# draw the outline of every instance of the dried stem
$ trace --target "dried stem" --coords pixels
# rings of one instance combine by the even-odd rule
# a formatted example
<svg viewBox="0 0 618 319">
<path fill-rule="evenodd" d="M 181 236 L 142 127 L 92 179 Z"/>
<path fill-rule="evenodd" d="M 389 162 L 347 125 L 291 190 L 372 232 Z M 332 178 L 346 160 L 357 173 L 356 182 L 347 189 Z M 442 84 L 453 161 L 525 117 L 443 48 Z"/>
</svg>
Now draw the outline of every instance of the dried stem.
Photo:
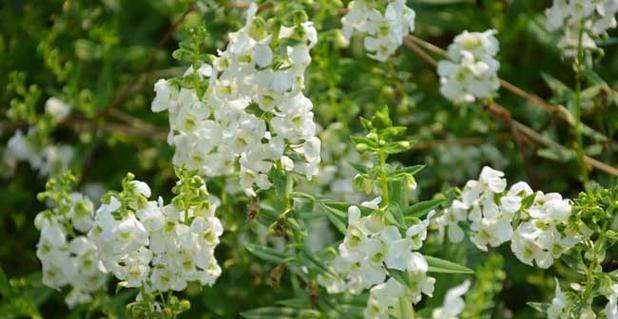
<svg viewBox="0 0 618 319">
<path fill-rule="evenodd" d="M 139 89 L 146 78 L 143 74 L 155 63 L 157 52 L 161 50 L 190 12 L 194 10 L 194 5 L 192 4 L 169 28 L 157 44 L 157 45 L 150 53 L 145 64 L 137 71 L 130 81 L 120 88 L 109 103 L 98 112 L 96 116 L 98 118 L 103 118 L 108 115 L 112 110 L 116 108 L 129 97 L 131 93 Z"/>
<path fill-rule="evenodd" d="M 510 113 L 507 109 L 495 102 L 484 104 L 486 110 L 495 118 L 501 121 L 507 126 L 525 138 L 530 143 L 540 145 L 544 147 L 562 150 L 568 150 L 567 148 L 557 143 L 546 138 L 532 129 L 517 121 L 512 118 Z M 435 67 L 438 63 L 422 49 L 419 45 L 430 51 L 444 56 L 446 52 L 432 44 L 411 36 L 404 38 L 404 45 L 429 64 Z M 618 176 L 618 168 L 612 166 L 590 157 L 584 155 L 583 160 L 587 165 L 611 175 Z"/>
<path fill-rule="evenodd" d="M 523 89 L 503 79 L 499 78 L 501 87 L 513 94 L 526 100 L 532 105 L 545 112 L 554 118 L 561 120 L 572 126 L 576 126 L 576 121 L 570 112 L 563 105 L 555 105 L 547 102 L 536 94 L 532 94 L 527 92 Z M 437 62 L 422 49 L 424 49 L 443 57 L 448 57 L 447 52 L 441 48 L 431 43 L 414 36 L 407 36 L 404 40 L 405 45 L 427 62 L 435 66 Z M 610 141 L 609 138 L 586 125 L 582 125 L 582 132 L 589 134 L 604 142 Z"/>
</svg>

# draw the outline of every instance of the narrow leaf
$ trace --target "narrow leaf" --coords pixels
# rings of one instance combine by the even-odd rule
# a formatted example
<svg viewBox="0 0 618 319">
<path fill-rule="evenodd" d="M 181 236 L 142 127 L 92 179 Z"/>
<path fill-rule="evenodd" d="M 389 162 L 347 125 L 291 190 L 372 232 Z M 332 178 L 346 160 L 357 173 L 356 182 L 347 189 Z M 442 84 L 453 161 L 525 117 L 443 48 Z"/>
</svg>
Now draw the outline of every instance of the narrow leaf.
<svg viewBox="0 0 618 319">
<path fill-rule="evenodd" d="M 449 261 L 435 257 L 429 256 L 425 256 L 426 259 L 429 265 L 429 272 L 442 273 L 447 273 L 468 274 L 474 274 L 473 270 L 465 266 Z"/>
<path fill-rule="evenodd" d="M 403 213 L 406 218 L 412 217 L 421 218 L 428 214 L 432 210 L 436 208 L 446 201 L 443 199 L 432 199 L 434 200 L 429 200 L 416 203 L 411 206 L 406 208 Z"/>
<path fill-rule="evenodd" d="M 246 244 L 247 250 L 254 255 L 262 259 L 278 264 L 282 262 L 285 257 L 283 253 L 272 248 L 259 246 L 252 244 Z"/>
</svg>

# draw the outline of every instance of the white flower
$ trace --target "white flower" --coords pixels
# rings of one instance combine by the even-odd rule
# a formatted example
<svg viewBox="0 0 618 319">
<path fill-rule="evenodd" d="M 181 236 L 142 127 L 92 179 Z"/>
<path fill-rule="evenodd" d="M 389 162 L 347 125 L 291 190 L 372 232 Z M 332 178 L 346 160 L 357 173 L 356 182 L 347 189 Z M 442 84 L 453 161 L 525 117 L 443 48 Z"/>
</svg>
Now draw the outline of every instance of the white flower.
<svg viewBox="0 0 618 319">
<path fill-rule="evenodd" d="M 119 267 L 114 273 L 117 278 L 126 282 L 126 287 L 138 287 L 143 286 L 144 282 L 148 277 L 150 270 L 149 264 L 153 257 L 152 251 L 144 247 L 138 249 L 121 258 L 120 261 L 123 265 Z"/>
<path fill-rule="evenodd" d="M 589 235 L 584 229 L 574 231 L 567 227 L 572 208 L 569 200 L 556 193 L 533 192 L 526 182 L 517 182 L 507 191 L 503 172 L 484 167 L 478 180 L 469 180 L 461 192 L 461 197 L 455 200 L 435 221 L 442 237 L 447 227 L 449 242 L 460 242 L 464 235 L 459 223 L 466 221 L 470 222 L 470 239 L 480 250 L 487 251 L 487 246 L 496 247 L 511 240 L 511 249 L 517 258 L 524 263 L 542 268 L 549 268 L 554 261 Z M 525 207 L 521 207 L 524 199 L 530 200 L 532 195 L 532 202 Z M 519 222 L 514 231 L 512 223 L 516 214 Z"/>
<path fill-rule="evenodd" d="M 465 305 L 464 301 L 462 297 L 468 290 L 470 286 L 470 282 L 466 280 L 461 284 L 452 288 L 447 291 L 442 306 L 437 308 L 433 310 L 432 315 L 432 319 L 457 319 L 464 309 Z"/>
<path fill-rule="evenodd" d="M 81 194 L 77 193 L 72 193 L 71 196 L 72 203 L 72 207 L 69 213 L 69 218 L 71 218 L 72 224 L 75 229 L 81 232 L 85 233 L 89 231 L 93 224 L 94 204 L 86 197 Z"/>
<path fill-rule="evenodd" d="M 379 318 L 383 318 L 388 319 L 389 317 L 388 311 L 390 307 L 394 307 L 398 303 L 400 298 L 405 294 L 405 287 L 398 282 L 394 278 L 390 278 L 385 282 L 371 288 L 367 306 L 364 311 L 364 318 L 370 319 Z"/>
<path fill-rule="evenodd" d="M 384 258 L 384 262 L 388 268 L 396 269 L 405 272 L 412 263 L 412 240 L 409 238 L 403 238 L 396 226 L 387 226 L 381 233 L 380 238 L 384 244 L 384 248 L 381 254 Z"/>
<path fill-rule="evenodd" d="M 100 206 L 95 215 L 95 222 L 89 234 L 99 255 L 103 270 L 110 272 L 126 287 L 140 287 L 149 293 L 184 290 L 190 282 L 198 282 L 202 285 L 212 285 L 221 274 L 221 270 L 214 255 L 214 250 L 219 243 L 219 238 L 223 232 L 221 222 L 215 216 L 217 201 L 214 197 L 204 198 L 206 206 L 191 206 L 181 211 L 172 204 L 164 205 L 162 197 L 155 201 L 150 201 L 133 213 L 125 208 L 117 197 L 111 196 L 109 202 Z M 131 180 L 130 189 L 126 191 L 132 196 L 150 196 L 150 187 L 145 183 Z M 46 225 L 42 216 L 37 224 Z M 196 186 L 206 192 L 206 185 Z"/>
<path fill-rule="evenodd" d="M 557 193 L 544 194 L 541 192 L 537 192 L 534 205 L 529 209 L 529 213 L 532 218 L 548 221 L 557 222 L 557 223 L 566 221 L 571 212 L 571 206 L 568 200 L 562 199 L 561 195 Z"/>
<path fill-rule="evenodd" d="M 618 25 L 615 16 L 618 11 L 618 6 L 616 0 L 554 0 L 552 6 L 544 11 L 547 17 L 546 24 L 546 28 L 550 31 L 555 31 L 560 30 L 563 34 L 557 46 L 563 50 L 563 54 L 568 57 L 574 57 L 577 53 L 577 49 L 580 45 L 587 50 L 597 49 L 595 39 L 599 36 Z M 583 33 L 581 37 L 579 33 Z"/>
<path fill-rule="evenodd" d="M 66 285 L 71 285 L 71 291 L 66 298 L 66 303 L 71 307 L 81 303 L 89 302 L 92 298 L 92 294 L 104 286 L 106 278 L 105 274 L 99 269 L 100 257 L 96 246 L 91 239 L 81 234 L 89 229 L 92 222 L 93 205 L 87 198 L 80 194 L 72 193 L 69 200 L 60 204 L 65 205 L 66 209 L 59 210 L 56 206 L 38 214 L 35 219 L 35 225 L 41 232 L 41 237 L 38 244 L 36 253 L 42 264 L 43 283 L 47 286 L 58 290 Z M 71 225 L 73 229 L 68 229 Z"/>
<path fill-rule="evenodd" d="M 448 241 L 455 243 L 460 242 L 464 239 L 464 233 L 462 229 L 459 225 L 459 221 L 460 222 L 466 221 L 467 217 L 467 210 L 469 207 L 459 200 L 455 200 L 450 207 L 445 210 L 442 215 L 436 218 L 436 222 L 438 225 L 440 233 L 443 234 L 445 227 L 447 230 Z"/>
<path fill-rule="evenodd" d="M 46 176 L 52 174 L 58 173 L 64 171 L 68 169 L 72 160 L 74 156 L 74 152 L 72 147 L 68 145 L 49 145 L 44 147 L 41 151 L 42 160 L 39 168 L 39 172 L 41 176 Z"/>
<path fill-rule="evenodd" d="M 152 112 L 160 112 L 166 110 L 170 107 L 172 102 L 171 98 L 173 93 L 175 89 L 164 79 L 160 79 L 155 83 L 154 88 L 156 94 L 155 98 L 152 103 L 151 108 Z"/>
<path fill-rule="evenodd" d="M 381 196 L 378 196 L 372 200 L 363 202 L 362 201 L 361 206 L 376 210 L 379 209 L 379 204 L 380 204 L 382 200 Z"/>
<path fill-rule="evenodd" d="M 404 37 L 412 33 L 414 29 L 415 12 L 406 5 L 404 0 L 390 0 L 379 3 L 362 0 L 350 1 L 348 8 L 349 12 L 341 19 L 343 27 L 342 33 L 347 43 L 354 32 L 366 34 L 364 41 L 364 48 L 369 52 L 368 56 L 373 59 L 384 62 L 402 45 Z"/>
<path fill-rule="evenodd" d="M 479 182 L 483 183 L 487 188 L 490 191 L 494 193 L 500 193 L 504 191 L 506 187 L 506 180 L 502 177 L 504 177 L 504 173 L 493 169 L 485 165 L 482 170 L 479 178 Z"/>
<path fill-rule="evenodd" d="M 151 190 L 147 183 L 141 181 L 135 180 L 134 180 L 129 183 L 133 186 L 137 192 L 147 198 L 149 198 L 151 195 Z"/>
<path fill-rule="evenodd" d="M 269 45 L 269 41 L 267 42 L 261 43 L 260 45 L 256 46 L 254 53 L 253 58 L 258 66 L 262 68 L 269 66 L 271 64 L 273 56 L 272 51 Z"/>
<path fill-rule="evenodd" d="M 569 11 L 570 9 L 568 5 L 567 0 L 554 0 L 552 7 L 545 10 L 545 13 L 547 17 L 546 26 L 548 30 L 553 31 L 557 30 L 562 26 L 565 19 L 570 15 Z"/>
<path fill-rule="evenodd" d="M 427 229 L 430 223 L 431 219 L 435 214 L 435 210 L 432 210 L 428 215 L 426 219 L 409 227 L 406 232 L 406 237 L 411 239 L 412 243 L 412 249 L 416 250 L 421 248 L 424 240 L 427 238 Z"/>
<path fill-rule="evenodd" d="M 478 248 L 484 251 L 487 251 L 487 246 L 496 247 L 509 240 L 510 240 L 513 233 L 512 227 L 509 220 L 488 219 L 486 218 L 481 220 L 480 224 L 475 226 L 479 228 L 474 229 L 475 233 L 470 239 Z"/>
<path fill-rule="evenodd" d="M 618 285 L 614 284 L 611 288 L 612 292 L 609 296 L 607 296 L 608 301 L 604 309 L 607 319 L 618 319 L 618 304 L 617 300 L 618 292 Z"/>
<path fill-rule="evenodd" d="M 29 143 L 26 138 L 20 130 L 17 130 L 13 136 L 9 140 L 7 146 L 7 153 L 14 157 L 18 160 L 26 160 L 33 155 L 33 151 Z"/>
<path fill-rule="evenodd" d="M 55 122 L 59 122 L 65 119 L 69 115 L 71 111 L 71 107 L 59 99 L 55 97 L 50 97 L 45 103 L 45 113 L 51 116 L 51 117 Z"/>
<path fill-rule="evenodd" d="M 514 234 L 511 243 L 511 248 L 513 252 L 520 261 L 532 266 L 534 260 L 539 267 L 544 268 L 548 268 L 553 262 L 551 254 L 540 247 L 538 243 L 525 237 L 526 236 L 532 237 L 532 234 L 524 231 L 525 230 L 532 230 L 530 224 L 527 223 L 519 227 Z"/>
<path fill-rule="evenodd" d="M 85 293 L 79 290 L 74 288 L 67 295 L 65 299 L 66 304 L 71 308 L 72 308 L 79 304 L 84 304 L 89 302 L 93 300 L 92 295 L 88 294 L 90 293 Z"/>
<path fill-rule="evenodd" d="M 294 169 L 294 163 L 292 159 L 286 156 L 282 156 L 280 159 L 282 166 L 286 171 L 290 171 Z"/>
<path fill-rule="evenodd" d="M 281 161 L 283 168 L 304 174 L 309 180 L 318 173 L 321 143 L 316 137 L 316 125 L 313 118 L 312 103 L 303 93 L 304 85 L 304 72 L 311 60 L 309 51 L 317 43 L 317 33 L 312 23 L 308 21 L 291 26 L 280 26 L 278 40 L 292 39 L 296 45 L 291 46 L 286 40 L 272 43 L 271 24 L 254 23 L 257 5 L 253 2 L 248 10 L 245 26 L 236 32 L 230 33 L 227 48 L 219 51 L 212 64 L 202 63 L 197 73 L 200 83 L 208 82 L 208 89 L 200 97 L 194 88 L 179 87 L 166 80 L 159 80 L 155 85 L 156 96 L 152 104 L 152 111 L 157 112 L 167 109 L 169 113 L 170 133 L 167 141 L 176 148 L 172 164 L 198 170 L 202 175 L 210 177 L 239 173 L 239 185 L 248 196 L 256 196 L 255 188 L 266 189 L 272 186 L 268 173 L 277 161 Z M 258 117 L 250 107 L 255 104 L 267 115 Z M 195 72 L 192 67 L 185 72 L 184 77 L 194 76 Z"/>
<path fill-rule="evenodd" d="M 548 319 L 558 319 L 562 318 L 566 315 L 564 312 L 565 308 L 568 306 L 569 302 L 565 294 L 561 291 L 558 280 L 555 278 L 556 286 L 555 291 L 555 295 L 553 299 L 551 304 L 547 310 L 547 315 Z"/>
<path fill-rule="evenodd" d="M 149 201 L 145 207 L 137 211 L 136 214 L 139 219 L 147 230 L 150 232 L 158 231 L 163 227 L 166 220 L 161 208 L 162 204 L 162 200 L 160 197 L 158 202 L 153 201 Z"/>
<path fill-rule="evenodd" d="M 134 251 L 143 246 L 148 245 L 148 232 L 140 221 L 133 215 L 129 215 L 118 223 L 113 230 L 114 250 L 118 253 L 124 253 Z"/>
<path fill-rule="evenodd" d="M 43 277 L 42 280 L 45 285 L 54 289 L 58 289 L 67 284 L 68 284 L 70 276 L 75 272 L 74 265 L 70 261 L 68 253 L 64 251 L 56 250 L 48 255 L 42 262 L 42 273 Z"/>
<path fill-rule="evenodd" d="M 499 49 L 498 40 L 495 38 L 496 30 L 488 30 L 481 33 L 464 31 L 463 33 L 455 37 L 454 42 L 449 46 L 448 51 L 449 60 L 439 61 L 437 71 L 440 77 L 441 86 L 440 91 L 446 98 L 456 103 L 466 103 L 473 102 L 478 98 L 484 98 L 489 97 L 497 91 L 500 85 L 497 75 L 500 63 L 494 58 Z"/>
</svg>

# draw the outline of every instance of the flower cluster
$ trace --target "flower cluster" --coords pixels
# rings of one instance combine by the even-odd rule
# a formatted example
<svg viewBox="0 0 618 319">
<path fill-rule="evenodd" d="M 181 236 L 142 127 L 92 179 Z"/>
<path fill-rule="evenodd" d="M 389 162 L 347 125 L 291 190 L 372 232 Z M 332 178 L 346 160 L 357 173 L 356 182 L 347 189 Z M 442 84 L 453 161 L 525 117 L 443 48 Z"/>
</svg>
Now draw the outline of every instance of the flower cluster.
<svg viewBox="0 0 618 319">
<path fill-rule="evenodd" d="M 172 204 L 164 205 L 161 197 L 156 201 L 146 201 L 151 192 L 147 184 L 134 180 L 125 182 L 123 192 L 110 195 L 109 200 L 98 208 L 93 226 L 89 233 L 97 247 L 104 270 L 110 272 L 121 281 L 121 287 L 142 287 L 144 292 L 148 293 L 185 290 L 188 282 L 198 282 L 202 285 L 212 285 L 220 274 L 221 270 L 214 256 L 214 250 L 223 231 L 221 223 L 214 215 L 216 205 L 208 203 L 208 194 L 202 179 L 198 177 L 192 177 L 195 195 L 191 201 L 180 199 L 187 194 L 179 193 Z M 178 185 L 183 183 L 182 178 Z"/>
<path fill-rule="evenodd" d="M 456 103 L 465 103 L 474 102 L 475 100 L 489 97 L 497 91 L 500 85 L 497 74 L 500 65 L 495 56 L 499 50 L 499 43 L 495 36 L 496 30 L 488 30 L 484 32 L 471 32 L 465 31 L 454 38 L 454 42 L 448 47 L 448 54 L 449 60 L 444 60 L 439 62 L 437 71 L 440 78 L 441 87 L 440 91 L 444 97 Z"/>
<path fill-rule="evenodd" d="M 47 176 L 56 174 L 66 170 L 69 166 L 74 156 L 74 152 L 72 147 L 68 145 L 55 145 L 48 142 L 46 134 L 34 126 L 29 129 L 27 134 L 24 135 L 21 130 L 17 130 L 13 136 L 9 139 L 3 160 L 10 167 L 14 167 L 18 161 L 25 161 L 29 163 L 32 168 L 38 170 L 41 176 Z M 45 117 L 51 124 L 55 125 L 62 121 L 69 115 L 71 108 L 59 99 L 52 97 L 47 100 L 45 104 Z"/>
<path fill-rule="evenodd" d="M 80 194 L 67 192 L 72 175 L 65 174 L 48 182 L 48 190 L 38 196 L 44 200 L 50 200 L 55 204 L 54 208 L 42 212 L 35 218 L 35 225 L 41 232 L 41 238 L 37 246 L 37 255 L 42 263 L 44 284 L 57 289 L 69 283 L 73 288 L 66 301 L 70 306 L 90 301 L 94 292 L 102 288 L 105 283 L 106 273 L 111 273 L 122 282 L 118 286 L 142 288 L 137 301 L 143 300 L 143 293 L 151 294 L 169 291 L 180 291 L 186 288 L 188 282 L 198 282 L 202 285 L 212 285 L 220 274 L 221 270 L 214 256 L 214 250 L 223 231 L 221 223 L 214 215 L 217 206 L 210 199 L 202 178 L 184 170 L 178 170 L 179 180 L 173 190 L 177 195 L 170 204 L 164 205 L 163 200 L 147 201 L 152 192 L 147 184 L 136 180 L 130 175 L 124 180 L 122 192 L 111 192 L 104 196 L 103 202 L 96 211 L 92 202 Z M 149 304 L 153 311 L 161 311 L 161 306 L 157 302 Z"/>
<path fill-rule="evenodd" d="M 510 191 L 514 195 L 525 196 L 534 196 L 532 204 L 527 210 L 521 211 L 520 223 L 514 232 L 511 242 L 511 248 L 520 261 L 530 265 L 534 262 L 541 268 L 547 268 L 552 265 L 553 261 L 577 244 L 587 234 L 586 229 L 572 227 L 568 221 L 572 208 L 568 199 L 563 199 L 559 193 L 551 193 L 545 194 L 539 190 L 533 195 L 530 189 L 525 185 L 516 191 L 513 186 Z"/>
<path fill-rule="evenodd" d="M 43 283 L 51 288 L 58 289 L 69 284 L 72 288 L 66 299 L 66 303 L 70 306 L 88 302 L 92 299 L 92 294 L 103 287 L 106 281 L 106 274 L 99 269 L 99 258 L 98 251 L 93 241 L 84 234 L 91 229 L 93 222 L 94 205 L 88 198 L 78 193 L 71 194 L 56 192 L 48 186 L 48 191 L 42 195 L 42 199 L 50 200 L 53 207 L 38 214 L 35 219 L 35 225 L 41 234 L 36 253 L 42 265 Z M 47 184 L 55 187 L 59 181 L 53 180 Z"/>
<path fill-rule="evenodd" d="M 369 52 L 368 56 L 373 59 L 384 62 L 401 46 L 404 37 L 410 34 L 414 31 L 415 12 L 411 8 L 407 7 L 404 0 L 373 1 L 363 0 L 351 1 L 348 7 L 349 11 L 342 19 L 344 37 L 348 42 L 355 31 L 366 34 L 364 41 L 364 47 Z"/>
<path fill-rule="evenodd" d="M 558 193 L 545 194 L 540 191 L 535 192 L 524 182 L 518 182 L 506 190 L 507 183 L 503 172 L 484 166 L 478 180 L 471 180 L 467 182 L 459 197 L 435 220 L 442 235 L 446 229 L 448 239 L 452 242 L 460 242 L 464 237 L 464 232 L 458 223 L 469 222 L 470 240 L 480 249 L 486 251 L 488 246 L 495 247 L 511 240 L 511 249 L 518 259 L 526 264 L 533 265 L 533 260 L 540 268 L 549 268 L 553 261 L 575 245 L 587 233 L 583 226 L 569 225 L 568 219 L 571 214 L 571 204 Z M 517 214 L 517 225 L 513 225 Z"/>
<path fill-rule="evenodd" d="M 405 296 L 405 287 L 394 278 L 390 278 L 385 282 L 377 285 L 371 288 L 367 306 L 363 312 L 364 318 L 371 319 L 389 319 L 389 309 L 397 306 L 400 298 Z"/>
<path fill-rule="evenodd" d="M 320 276 L 319 281 L 331 293 L 346 291 L 353 293 L 359 293 L 366 289 L 371 288 L 371 296 L 365 314 L 367 318 L 388 318 L 389 307 L 394 305 L 393 300 L 398 300 L 399 296 L 403 296 L 415 303 L 420 302 L 423 293 L 431 297 L 434 287 L 435 279 L 427 276 L 428 264 L 424 256 L 415 250 L 421 249 L 423 242 L 426 238 L 430 217 L 408 228 L 403 237 L 396 225 L 386 225 L 382 217 L 377 213 L 373 213 L 367 216 L 361 217 L 361 210 L 356 206 L 350 206 L 348 210 L 348 226 L 346 235 L 339 247 L 338 254 L 331 262 L 332 269 L 337 276 Z M 403 272 L 409 277 L 410 287 L 405 287 L 391 278 L 385 283 L 389 269 Z M 376 210 L 381 199 L 379 197 L 370 202 L 365 202 L 361 205 L 371 210 Z"/>
<path fill-rule="evenodd" d="M 304 174 L 309 179 L 316 174 L 320 158 L 320 141 L 316 136 L 316 126 L 313 120 L 312 103 L 303 93 L 304 85 L 304 72 L 311 61 L 309 51 L 317 43 L 317 33 L 311 21 L 300 21 L 292 27 L 281 26 L 277 35 L 270 34 L 267 22 L 256 16 L 257 6 L 253 3 L 248 10 L 246 25 L 237 32 L 230 34 L 227 48 L 219 52 L 210 65 L 205 63 L 195 70 L 191 66 L 182 79 L 190 83 L 207 81 L 208 87 L 202 95 L 199 87 L 178 86 L 175 80 L 159 80 L 155 85 L 156 96 L 152 103 L 152 111 L 157 112 L 168 110 L 171 129 L 168 142 L 175 147 L 174 165 L 198 170 L 205 176 L 227 175 L 235 172 L 238 162 L 240 175 L 240 185 L 248 195 L 255 196 L 254 185 L 263 190 L 272 186 L 267 174 L 276 163 L 287 170 Z"/>
<path fill-rule="evenodd" d="M 594 311 L 590 305 L 583 307 L 578 302 L 581 295 L 580 291 L 574 292 L 565 292 L 561 290 L 559 281 L 555 279 L 556 285 L 555 290 L 555 294 L 550 303 L 545 311 L 548 319 L 556 319 L 576 317 L 583 318 L 596 318 L 600 313 Z M 611 287 L 606 287 L 601 290 L 607 290 L 602 294 L 608 299 L 602 313 L 608 319 L 618 319 L 618 304 L 617 300 L 618 292 L 618 284 L 612 284 Z M 577 288 L 581 288 L 581 286 L 577 284 L 573 284 L 572 287 Z"/>
<path fill-rule="evenodd" d="M 618 25 L 615 16 L 618 12 L 618 1 L 614 0 L 598 0 L 594 1 L 586 0 L 554 0 L 552 7 L 546 9 L 545 13 L 547 17 L 546 26 L 548 30 L 553 31 L 560 30 L 564 32 L 558 46 L 563 49 L 566 56 L 575 56 L 579 45 L 581 32 L 581 46 L 585 49 L 595 49 L 597 46 L 594 39 L 599 36 Z"/>
</svg>

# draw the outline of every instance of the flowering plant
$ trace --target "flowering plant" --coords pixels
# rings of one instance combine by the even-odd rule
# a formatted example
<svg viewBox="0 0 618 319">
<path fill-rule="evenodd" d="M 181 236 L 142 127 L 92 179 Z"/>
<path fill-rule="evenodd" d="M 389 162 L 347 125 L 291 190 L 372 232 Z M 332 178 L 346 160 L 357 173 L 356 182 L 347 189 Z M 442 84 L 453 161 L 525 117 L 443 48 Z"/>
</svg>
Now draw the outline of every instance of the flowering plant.
<svg viewBox="0 0 618 319">
<path fill-rule="evenodd" d="M 339 318 L 396 319 L 513 318 L 618 318 L 618 281 L 615 256 L 618 239 L 617 96 L 614 72 L 617 0 L 489 1 L 378 0 L 226 1 L 161 1 L 157 2 L 66 1 L 61 4 L 1 3 L 0 62 L 0 137 L 0 167 L 3 241 L 0 246 L 0 317 L 5 318 Z"/>
</svg>

